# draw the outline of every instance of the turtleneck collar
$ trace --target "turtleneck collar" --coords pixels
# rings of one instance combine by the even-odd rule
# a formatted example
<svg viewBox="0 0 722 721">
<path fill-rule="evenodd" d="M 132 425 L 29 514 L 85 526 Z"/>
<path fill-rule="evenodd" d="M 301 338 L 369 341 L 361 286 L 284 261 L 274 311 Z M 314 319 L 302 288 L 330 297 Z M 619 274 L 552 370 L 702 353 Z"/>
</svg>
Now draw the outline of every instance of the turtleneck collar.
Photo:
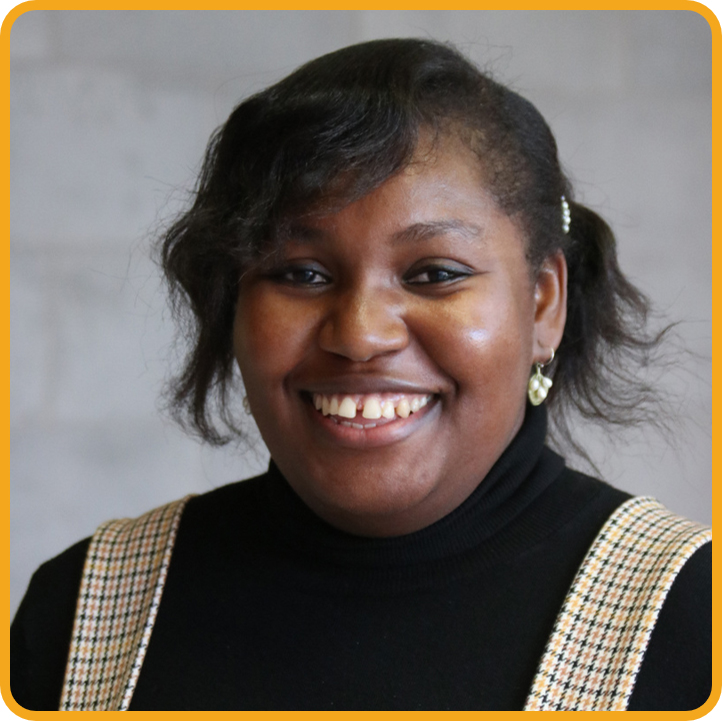
<svg viewBox="0 0 722 721">
<path fill-rule="evenodd" d="M 468 498 L 456 509 L 432 525 L 411 534 L 388 538 L 371 538 L 352 535 L 333 527 L 315 515 L 296 494 L 272 462 L 269 471 L 269 481 L 265 486 L 273 534 L 296 553 L 348 567 L 387 568 L 401 568 L 420 563 L 438 561 L 462 555 L 482 545 L 487 546 L 490 554 L 531 530 L 526 523 L 514 524 L 515 533 L 503 533 L 513 519 L 519 519 L 532 502 L 558 475 L 565 465 L 561 458 L 544 447 L 547 425 L 546 411 L 543 406 L 535 408 L 529 406 L 521 429 L 490 471 Z"/>
</svg>

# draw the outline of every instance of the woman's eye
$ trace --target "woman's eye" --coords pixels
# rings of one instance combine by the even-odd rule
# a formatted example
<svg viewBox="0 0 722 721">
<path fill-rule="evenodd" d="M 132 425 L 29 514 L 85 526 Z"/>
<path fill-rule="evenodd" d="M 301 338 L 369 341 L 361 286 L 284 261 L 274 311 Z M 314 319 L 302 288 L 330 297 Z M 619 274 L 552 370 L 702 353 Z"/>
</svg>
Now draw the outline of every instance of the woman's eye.
<svg viewBox="0 0 722 721">
<path fill-rule="evenodd" d="M 292 267 L 279 272 L 277 277 L 282 281 L 293 285 L 308 286 L 318 286 L 328 284 L 329 278 L 318 270 L 306 267 Z"/>
<path fill-rule="evenodd" d="M 406 282 L 413 285 L 434 284 L 440 284 L 452 282 L 470 276 L 469 272 L 456 268 L 434 266 L 425 268 L 415 271 L 407 277 Z"/>
</svg>

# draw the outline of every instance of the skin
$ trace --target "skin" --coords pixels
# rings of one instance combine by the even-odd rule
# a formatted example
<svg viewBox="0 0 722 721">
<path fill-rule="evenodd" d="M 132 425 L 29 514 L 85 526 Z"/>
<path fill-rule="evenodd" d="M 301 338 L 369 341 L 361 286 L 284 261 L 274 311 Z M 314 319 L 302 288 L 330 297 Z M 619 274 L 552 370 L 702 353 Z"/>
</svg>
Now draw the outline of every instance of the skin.
<svg viewBox="0 0 722 721">
<path fill-rule="evenodd" d="M 525 238 L 517 225 L 500 210 L 484 186 L 478 161 L 462 144 L 447 140 L 432 150 L 417 154 L 415 162 L 371 193 L 332 215 L 309 215 L 297 224 L 274 266 L 251 269 L 242 277 L 234 329 L 234 349 L 253 414 L 272 457 L 294 490 L 315 513 L 333 526 L 360 536 L 397 536 L 431 525 L 460 505 L 483 479 L 521 427 L 526 409 L 526 386 L 533 362 L 545 362 L 561 340 L 566 312 L 566 264 L 561 254 L 550 257 L 534 277 L 525 258 Z M 310 393 L 401 391 L 434 394 L 431 403 L 407 419 L 369 430 L 351 429 L 332 422 L 313 408 Z"/>
</svg>

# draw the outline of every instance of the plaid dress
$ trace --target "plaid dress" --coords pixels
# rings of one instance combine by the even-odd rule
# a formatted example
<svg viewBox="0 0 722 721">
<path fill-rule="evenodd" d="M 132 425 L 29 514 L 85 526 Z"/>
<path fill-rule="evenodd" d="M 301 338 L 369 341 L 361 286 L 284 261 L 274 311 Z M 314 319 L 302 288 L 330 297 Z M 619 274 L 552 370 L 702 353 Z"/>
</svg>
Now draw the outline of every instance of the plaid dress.
<svg viewBox="0 0 722 721">
<path fill-rule="evenodd" d="M 674 579 L 689 557 L 711 538 L 711 530 L 669 512 L 654 499 L 643 497 L 625 501 L 607 520 L 584 559 L 560 611 L 535 676 L 524 710 L 626 710 L 656 620 Z M 61 701 L 60 710 L 128 710 L 156 618 L 180 519 L 188 496 L 135 519 L 115 520 L 102 525 L 91 539 L 84 568 Z"/>
</svg>

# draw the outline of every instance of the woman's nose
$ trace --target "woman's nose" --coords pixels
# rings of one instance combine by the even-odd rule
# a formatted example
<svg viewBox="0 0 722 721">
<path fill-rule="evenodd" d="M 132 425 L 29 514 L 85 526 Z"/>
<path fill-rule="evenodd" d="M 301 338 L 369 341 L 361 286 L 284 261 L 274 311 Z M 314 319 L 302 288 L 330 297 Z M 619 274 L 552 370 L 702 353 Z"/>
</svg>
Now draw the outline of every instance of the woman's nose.
<svg viewBox="0 0 722 721">
<path fill-rule="evenodd" d="M 350 291 L 335 297 L 320 330 L 319 343 L 323 350 L 360 362 L 370 360 L 374 357 L 398 351 L 406 347 L 409 339 L 407 326 L 403 318 L 403 313 L 395 294 L 377 290 L 368 289 L 364 291 Z"/>
</svg>

